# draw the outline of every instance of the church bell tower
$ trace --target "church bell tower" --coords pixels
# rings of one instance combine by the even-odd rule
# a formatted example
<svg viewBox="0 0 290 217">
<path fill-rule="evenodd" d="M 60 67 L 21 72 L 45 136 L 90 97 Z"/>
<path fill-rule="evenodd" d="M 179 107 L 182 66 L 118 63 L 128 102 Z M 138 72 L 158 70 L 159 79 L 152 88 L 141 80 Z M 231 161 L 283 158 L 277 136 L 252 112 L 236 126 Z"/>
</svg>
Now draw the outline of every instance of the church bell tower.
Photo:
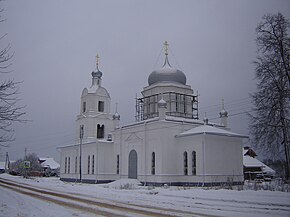
<svg viewBox="0 0 290 217">
<path fill-rule="evenodd" d="M 102 77 L 103 73 L 99 69 L 100 58 L 98 54 L 96 57 L 96 66 L 95 70 L 91 73 L 92 77 L 92 85 L 88 88 L 84 88 L 82 92 L 81 98 L 80 113 L 77 117 L 76 124 L 77 122 L 76 138 L 79 139 L 80 131 L 83 131 L 83 140 L 107 139 L 109 135 L 113 128 L 113 118 L 111 113 L 110 115 L 110 107 L 111 99 L 108 91 L 102 85 Z"/>
</svg>

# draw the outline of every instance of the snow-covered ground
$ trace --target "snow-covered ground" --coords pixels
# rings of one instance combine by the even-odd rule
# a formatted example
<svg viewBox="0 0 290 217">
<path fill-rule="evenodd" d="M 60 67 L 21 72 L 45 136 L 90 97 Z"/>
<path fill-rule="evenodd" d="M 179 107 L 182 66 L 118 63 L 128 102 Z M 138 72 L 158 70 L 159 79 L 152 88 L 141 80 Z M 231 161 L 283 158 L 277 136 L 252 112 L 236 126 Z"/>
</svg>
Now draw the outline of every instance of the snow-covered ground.
<svg viewBox="0 0 290 217">
<path fill-rule="evenodd" d="M 69 209 L 56 204 L 47 202 L 37 199 L 15 192 L 11 190 L 0 187 L 0 216 L 3 217 L 57 217 L 66 217 L 71 216 L 86 217 L 91 216 L 86 213 L 72 209 Z"/>
<path fill-rule="evenodd" d="M 221 190 L 194 188 L 172 187 L 166 188 L 162 187 L 156 188 L 143 186 L 139 186 L 138 180 L 119 180 L 113 183 L 98 185 L 74 183 L 65 183 L 56 178 L 42 178 L 24 179 L 21 177 L 10 176 L 6 174 L 1 174 L 0 178 L 3 178 L 47 189 L 52 189 L 56 191 L 88 196 L 99 200 L 117 202 L 130 205 L 134 204 L 145 207 L 157 207 L 163 209 L 169 209 L 178 210 L 184 212 L 203 215 L 247 217 L 290 216 L 290 192 L 268 191 L 259 191 L 245 190 L 241 191 L 220 189 Z M 87 213 L 29 197 L 5 188 L 0 187 L 0 216 L 6 217 L 17 216 L 76 216 L 84 217 L 93 215 L 91 213 Z"/>
</svg>

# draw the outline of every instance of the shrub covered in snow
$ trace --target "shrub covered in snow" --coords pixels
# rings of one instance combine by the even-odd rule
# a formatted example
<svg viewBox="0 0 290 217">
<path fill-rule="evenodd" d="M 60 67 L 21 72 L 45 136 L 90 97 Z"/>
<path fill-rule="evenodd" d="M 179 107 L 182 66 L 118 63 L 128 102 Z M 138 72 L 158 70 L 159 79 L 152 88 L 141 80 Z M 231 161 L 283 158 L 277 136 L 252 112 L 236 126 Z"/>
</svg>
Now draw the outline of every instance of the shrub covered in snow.
<svg viewBox="0 0 290 217">
<path fill-rule="evenodd" d="M 138 188 L 139 184 L 140 186 L 141 184 L 138 180 L 134 179 L 119 179 L 121 180 L 117 180 L 106 185 L 110 188 L 118 189 L 122 189 L 129 190 Z"/>
<path fill-rule="evenodd" d="M 290 192 L 290 188 L 289 184 L 285 183 L 283 183 L 282 179 L 278 178 L 279 179 L 275 179 L 270 182 L 267 182 L 251 181 L 246 180 L 244 186 L 244 190 L 256 190 L 254 191 L 261 190 L 280 191 L 286 192 Z"/>
</svg>

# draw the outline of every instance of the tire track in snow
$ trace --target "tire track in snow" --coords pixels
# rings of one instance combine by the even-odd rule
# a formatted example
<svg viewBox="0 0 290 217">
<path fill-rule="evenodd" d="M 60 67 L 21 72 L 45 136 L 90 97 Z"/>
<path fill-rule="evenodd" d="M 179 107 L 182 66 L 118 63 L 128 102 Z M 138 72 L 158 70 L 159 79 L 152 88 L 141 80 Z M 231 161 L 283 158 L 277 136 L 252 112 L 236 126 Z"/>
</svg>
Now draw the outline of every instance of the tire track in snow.
<svg viewBox="0 0 290 217">
<path fill-rule="evenodd" d="M 18 192 L 24 194 L 43 200 L 47 201 L 71 208 L 80 210 L 98 215 L 117 217 L 126 216 L 154 216 L 163 217 L 186 216 L 200 216 L 215 217 L 212 215 L 206 215 L 199 213 L 190 212 L 186 212 L 178 210 L 157 208 L 157 207 L 133 205 L 133 204 L 118 203 L 110 204 L 107 202 L 102 202 L 87 198 L 73 196 L 67 193 L 54 192 L 49 190 L 45 190 L 37 187 L 28 186 L 17 182 L 4 179 L 0 178 L 0 186 L 5 187 Z"/>
</svg>

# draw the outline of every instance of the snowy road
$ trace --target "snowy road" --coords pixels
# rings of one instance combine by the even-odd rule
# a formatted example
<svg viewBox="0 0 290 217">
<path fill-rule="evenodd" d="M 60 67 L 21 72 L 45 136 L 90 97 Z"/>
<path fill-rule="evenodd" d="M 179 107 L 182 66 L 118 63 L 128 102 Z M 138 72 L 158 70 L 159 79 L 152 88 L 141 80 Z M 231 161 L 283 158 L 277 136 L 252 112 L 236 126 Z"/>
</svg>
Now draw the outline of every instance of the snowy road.
<svg viewBox="0 0 290 217">
<path fill-rule="evenodd" d="M 91 216 L 87 213 L 72 209 L 68 209 L 65 207 L 49 202 L 33 198 L 34 197 L 24 195 L 16 192 L 10 189 L 0 187 L 0 217 L 40 217 L 38 216 L 46 217 L 56 217 L 54 216 L 63 217 L 73 216 L 76 217 L 88 217 Z"/>
<path fill-rule="evenodd" d="M 37 187 L 28 186 L 23 184 L 8 180 L 0 179 L 0 187 L 8 190 L 14 191 L 18 194 L 22 194 L 27 195 L 36 199 L 42 200 L 50 203 L 54 203 L 64 207 L 81 211 L 95 215 L 100 216 L 110 216 L 114 217 L 131 216 L 158 216 L 162 217 L 171 216 L 199 216 L 194 213 L 184 212 L 176 210 L 167 210 L 160 208 L 156 208 L 132 205 L 120 203 L 109 201 L 102 201 L 83 196 L 57 192 Z M 9 193 L 11 196 L 12 192 Z"/>
<path fill-rule="evenodd" d="M 129 180 L 120 180 L 114 183 L 102 185 L 97 185 L 73 183 L 65 183 L 56 178 L 44 178 L 24 179 L 20 177 L 13 177 L 5 174 L 0 177 L 19 183 L 29 188 L 35 188 L 43 196 L 43 191 L 52 192 L 48 194 L 50 202 L 44 202 L 44 198 L 41 200 L 29 197 L 0 187 L 1 198 L 0 201 L 0 216 L 35 216 L 39 216 L 38 208 L 47 215 L 42 214 L 43 217 L 48 216 L 92 216 L 93 213 L 99 216 L 196 216 L 255 217 L 290 216 L 290 193 L 283 192 L 261 191 L 242 191 L 226 190 L 222 189 L 218 190 L 207 190 L 196 188 L 182 188 L 178 187 L 162 188 L 153 188 L 135 185 Z M 17 204 L 17 209 L 12 210 L 11 203 Z M 59 201 L 52 203 L 52 199 L 56 199 Z M 15 215 L 6 215 L 11 211 Z M 15 212 L 20 212 L 20 215 L 16 215 Z M 55 212 L 60 214 L 54 215 Z M 59 197 L 59 194 L 64 196 Z M 5 201 L 12 201 L 8 203 Z M 26 213 L 33 213 L 29 215 Z"/>
</svg>

